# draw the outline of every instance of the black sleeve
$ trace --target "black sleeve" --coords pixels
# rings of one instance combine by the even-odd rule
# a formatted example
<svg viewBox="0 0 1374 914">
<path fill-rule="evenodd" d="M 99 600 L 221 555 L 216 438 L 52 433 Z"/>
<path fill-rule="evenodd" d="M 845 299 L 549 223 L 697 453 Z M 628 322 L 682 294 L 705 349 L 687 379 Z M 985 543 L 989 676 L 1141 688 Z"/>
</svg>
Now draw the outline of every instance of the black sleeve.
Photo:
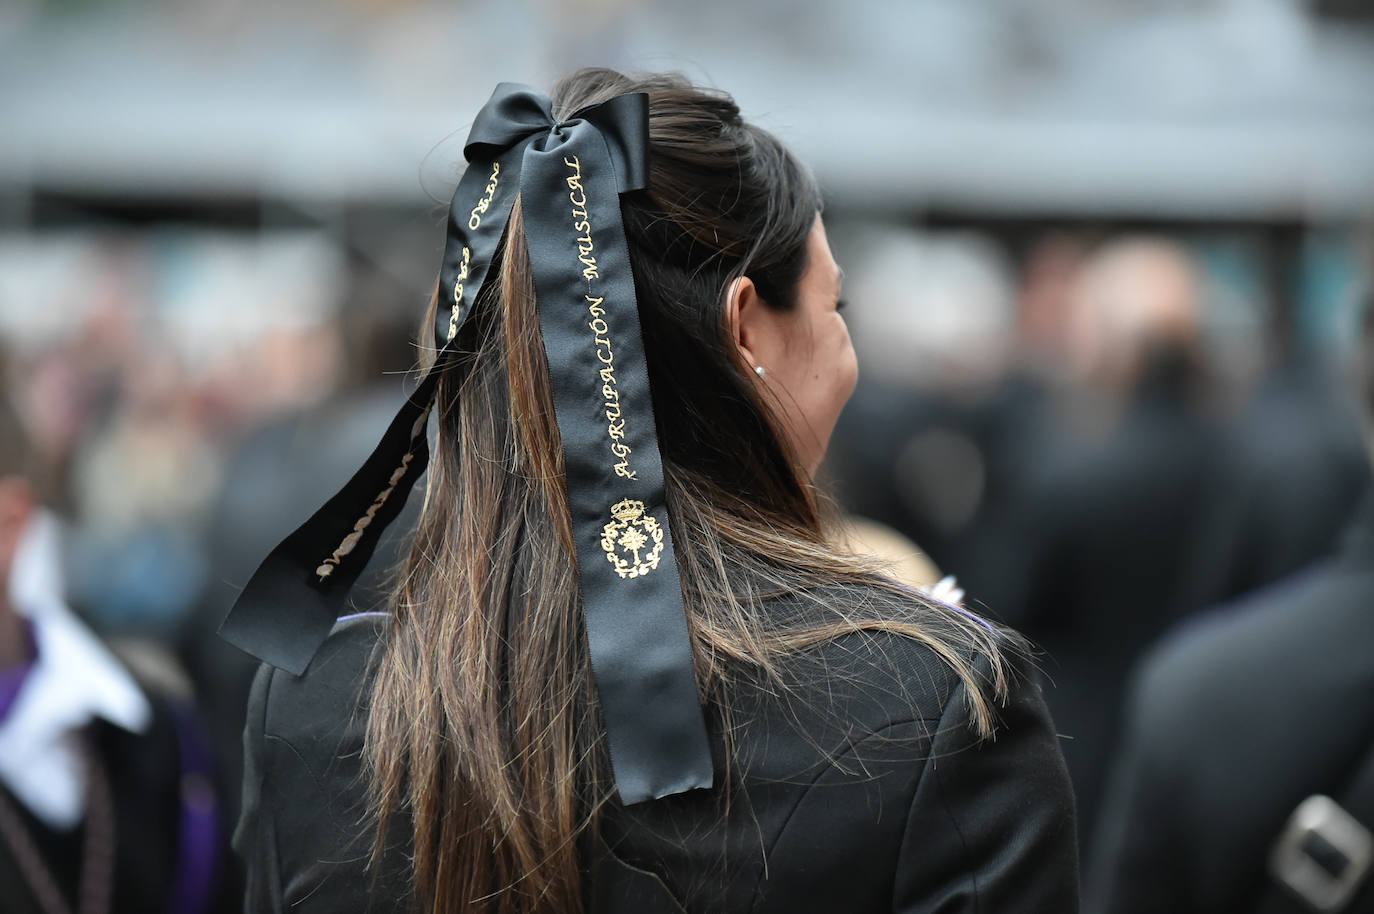
<svg viewBox="0 0 1374 914">
<path fill-rule="evenodd" d="M 287 911 L 295 914 L 408 911 L 404 853 L 388 854 L 381 874 L 369 865 L 376 824 L 368 812 L 363 750 L 366 715 L 359 701 L 376 632 L 355 628 L 335 631 L 302 678 L 265 667 L 257 674 L 250 697 L 245 735 L 245 774 L 242 813 L 233 844 L 246 863 L 248 885 L 244 909 L 252 914 Z"/>
<path fill-rule="evenodd" d="M 280 876 L 276 870 L 277 862 L 271 817 L 263 815 L 263 799 L 264 778 L 263 763 L 264 721 L 266 709 L 266 697 L 273 670 L 265 665 L 258 670 L 250 690 L 243 740 L 243 779 L 240 817 L 232 839 L 234 849 L 243 862 L 245 871 L 244 914 L 279 913 L 281 909 Z"/>
<path fill-rule="evenodd" d="M 1153 699 L 1144 673 L 1137 680 L 1127 704 L 1124 736 L 1115 758 L 1094 833 L 1094 839 L 1086 857 L 1084 909 L 1093 914 L 1149 914 L 1162 911 L 1183 914 L 1194 907 L 1181 879 L 1185 868 L 1179 854 L 1192 845 L 1179 831 L 1173 812 L 1182 795 L 1178 778 L 1164 757 L 1164 749 L 1175 740 L 1168 727 L 1157 727 L 1151 714 Z"/>
<path fill-rule="evenodd" d="M 933 739 L 931 752 L 912 798 L 899 858 L 893 904 L 893 912 L 994 912 L 998 914 L 1074 914 L 1079 910 L 1078 861 L 1074 799 L 1063 756 L 1041 692 L 1028 671 L 1020 671 L 993 738 L 979 743 L 970 729 L 964 686 L 953 691 Z"/>
</svg>

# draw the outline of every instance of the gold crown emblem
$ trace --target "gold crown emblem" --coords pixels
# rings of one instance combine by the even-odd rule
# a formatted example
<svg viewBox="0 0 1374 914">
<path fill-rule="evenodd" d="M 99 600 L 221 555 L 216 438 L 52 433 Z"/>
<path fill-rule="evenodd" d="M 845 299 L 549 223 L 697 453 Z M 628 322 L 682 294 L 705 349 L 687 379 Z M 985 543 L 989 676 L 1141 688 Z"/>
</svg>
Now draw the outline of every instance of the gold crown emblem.
<svg viewBox="0 0 1374 914">
<path fill-rule="evenodd" d="M 665 545 L 665 532 L 654 517 L 646 514 L 644 502 L 625 498 L 611 507 L 611 512 L 614 519 L 602 528 L 600 543 L 616 573 L 622 580 L 640 577 L 657 568 Z"/>
</svg>

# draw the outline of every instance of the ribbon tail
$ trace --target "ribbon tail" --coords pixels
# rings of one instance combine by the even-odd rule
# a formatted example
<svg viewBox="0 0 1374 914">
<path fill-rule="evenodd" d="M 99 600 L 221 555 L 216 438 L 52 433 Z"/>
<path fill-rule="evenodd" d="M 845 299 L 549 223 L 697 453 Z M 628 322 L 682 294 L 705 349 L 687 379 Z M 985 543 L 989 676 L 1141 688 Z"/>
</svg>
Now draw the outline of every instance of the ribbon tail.
<svg viewBox="0 0 1374 914">
<path fill-rule="evenodd" d="M 381 532 L 395 519 L 428 462 L 427 420 L 437 384 L 438 372 L 432 369 L 402 406 L 376 448 L 346 485 L 268 555 L 249 581 L 219 629 L 219 635 L 260 660 L 297 675 L 301 675 L 345 608 L 349 591 L 375 550 Z"/>
<path fill-rule="evenodd" d="M 435 345 L 441 348 L 453 341 L 470 314 L 478 293 L 485 283 L 493 259 L 511 212 L 519 182 L 522 147 L 517 147 L 494 159 L 473 161 L 465 171 L 451 201 L 447 222 L 445 246 L 440 276 L 434 331 Z"/>
<path fill-rule="evenodd" d="M 713 765 L 693 668 L 691 645 L 673 547 L 628 246 L 624 234 L 615 169 L 600 131 L 586 122 L 526 151 L 521 180 L 524 217 L 544 342 L 550 368 L 555 410 L 564 449 L 568 494 L 591 661 L 606 726 L 613 772 L 622 803 L 631 804 L 712 785 Z"/>
<path fill-rule="evenodd" d="M 398 412 L 377 447 L 348 483 L 307 521 L 277 546 L 260 565 L 219 628 L 220 636 L 261 660 L 297 675 L 302 674 L 344 610 L 349 591 L 375 550 L 380 534 L 400 512 L 413 485 L 427 467 L 429 453 L 425 427 L 441 371 L 454 360 L 458 334 L 471 313 L 509 219 L 518 186 L 522 145 L 493 160 L 474 162 L 463 175 L 450 205 L 435 324 L 436 362 Z"/>
</svg>

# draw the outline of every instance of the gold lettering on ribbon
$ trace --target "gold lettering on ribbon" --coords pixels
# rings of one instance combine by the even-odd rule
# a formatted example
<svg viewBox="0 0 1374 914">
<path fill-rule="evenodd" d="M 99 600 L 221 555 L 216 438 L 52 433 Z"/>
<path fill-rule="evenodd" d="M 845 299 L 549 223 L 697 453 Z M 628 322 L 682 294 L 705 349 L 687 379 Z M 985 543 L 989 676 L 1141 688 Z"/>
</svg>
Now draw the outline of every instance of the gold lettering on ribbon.
<svg viewBox="0 0 1374 914">
<path fill-rule="evenodd" d="M 573 172 L 566 180 L 569 190 L 569 199 L 573 206 L 572 212 L 574 230 L 581 234 L 577 239 L 579 259 L 583 266 L 583 277 L 588 281 L 600 278 L 594 252 L 594 247 L 588 213 L 586 193 L 581 183 L 580 157 L 564 157 L 564 163 Z"/>
<path fill-rule="evenodd" d="M 453 300 L 447 336 L 447 341 L 452 341 L 456 335 L 464 296 L 464 284 L 469 277 L 470 249 L 464 245 L 462 252 L 462 260 L 453 290 Z"/>
<path fill-rule="evenodd" d="M 625 421 L 622 416 L 617 380 L 615 376 L 615 357 L 608 325 L 604 317 L 605 311 L 601 306 L 605 299 L 587 295 L 588 311 L 593 316 L 587 325 L 594 334 L 594 344 L 597 360 L 602 367 L 596 368 L 601 384 L 601 393 L 611 451 L 618 459 L 612 469 L 621 478 L 636 479 L 636 472 L 630 468 L 628 459 L 633 450 L 621 441 L 625 436 Z"/>
<path fill-rule="evenodd" d="M 379 511 L 389 498 L 406 473 L 414 459 L 414 443 L 425 431 L 429 410 L 428 405 L 412 427 L 411 446 L 389 478 L 386 486 L 375 498 L 365 513 L 357 519 L 352 529 L 330 556 L 315 571 L 318 578 L 322 581 L 328 578 L 343 559 L 354 550 Z"/>
<path fill-rule="evenodd" d="M 483 196 L 471 212 L 468 224 L 469 229 L 475 231 L 479 228 L 484 214 L 488 211 L 499 183 L 500 163 L 494 161 L 491 175 Z"/>
<path fill-rule="evenodd" d="M 594 335 L 595 366 L 600 382 L 610 450 L 617 460 L 613 465 L 614 474 L 627 479 L 637 479 L 636 471 L 631 468 L 629 461 L 632 450 L 623 440 L 626 434 L 615 370 L 615 355 L 603 297 L 596 297 L 588 293 L 585 297 L 590 318 L 587 325 Z M 599 277 L 587 206 L 587 194 L 581 180 L 580 160 L 575 156 L 564 158 L 564 163 L 571 171 L 566 180 L 572 207 L 573 229 L 579 236 L 576 240 L 579 261 L 582 265 L 583 278 L 589 283 Z"/>
</svg>

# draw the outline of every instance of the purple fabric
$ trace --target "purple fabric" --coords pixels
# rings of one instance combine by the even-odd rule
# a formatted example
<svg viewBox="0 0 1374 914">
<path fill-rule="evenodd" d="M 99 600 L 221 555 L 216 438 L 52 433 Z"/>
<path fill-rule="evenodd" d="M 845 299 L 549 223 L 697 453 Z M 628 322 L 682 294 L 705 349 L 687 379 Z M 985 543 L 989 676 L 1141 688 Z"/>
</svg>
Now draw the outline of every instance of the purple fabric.
<svg viewBox="0 0 1374 914">
<path fill-rule="evenodd" d="M 219 812 L 213 779 L 213 768 L 208 743 L 199 719 L 190 705 L 176 703 L 170 707 L 179 739 L 182 769 L 178 861 L 169 910 L 173 914 L 202 914 L 209 909 L 212 893 L 218 880 L 220 859 Z"/>
<path fill-rule="evenodd" d="M 342 622 L 354 619 L 377 616 L 388 616 L 389 613 L 382 611 L 365 611 L 342 616 L 338 617 L 336 622 Z"/>
<path fill-rule="evenodd" d="M 37 656 L 37 646 L 32 624 L 29 620 L 23 620 L 24 636 L 27 642 L 26 660 L 19 665 L 0 670 L 0 721 L 5 718 L 15 702 L 36 662 Z"/>
</svg>

